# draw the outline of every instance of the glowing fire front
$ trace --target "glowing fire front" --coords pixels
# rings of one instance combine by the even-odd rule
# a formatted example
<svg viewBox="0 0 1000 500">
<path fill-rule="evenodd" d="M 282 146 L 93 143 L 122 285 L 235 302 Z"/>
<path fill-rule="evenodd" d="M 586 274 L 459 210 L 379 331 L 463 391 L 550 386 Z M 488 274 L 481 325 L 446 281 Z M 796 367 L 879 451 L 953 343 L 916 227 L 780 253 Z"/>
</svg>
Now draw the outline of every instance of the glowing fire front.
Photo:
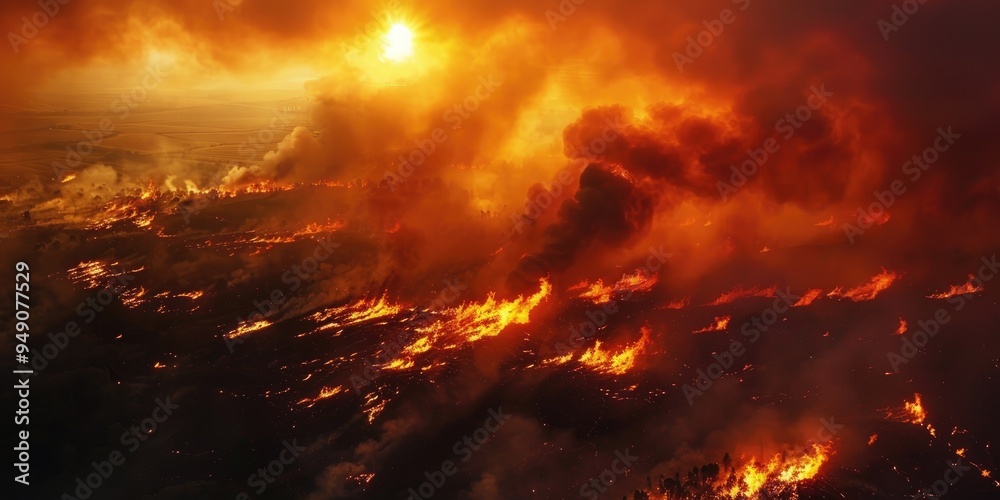
<svg viewBox="0 0 1000 500">
<path fill-rule="evenodd" d="M 813 444 L 804 449 L 779 452 L 762 461 L 755 456 L 744 460 L 742 465 L 734 465 L 727 453 L 720 464 L 707 464 L 701 467 L 695 467 L 685 476 L 677 474 L 672 478 L 661 478 L 658 489 L 662 499 L 701 498 L 740 500 L 754 500 L 762 498 L 798 498 L 800 484 L 815 478 L 833 453 L 832 444 Z"/>
</svg>

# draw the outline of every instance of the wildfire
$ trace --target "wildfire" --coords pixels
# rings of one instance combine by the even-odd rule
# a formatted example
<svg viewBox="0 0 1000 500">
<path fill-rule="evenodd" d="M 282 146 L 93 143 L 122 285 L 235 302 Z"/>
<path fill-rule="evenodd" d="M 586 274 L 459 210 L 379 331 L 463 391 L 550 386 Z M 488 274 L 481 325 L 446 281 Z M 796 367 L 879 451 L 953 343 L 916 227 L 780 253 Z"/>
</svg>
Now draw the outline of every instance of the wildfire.
<svg viewBox="0 0 1000 500">
<path fill-rule="evenodd" d="M 900 335 L 904 334 L 907 330 L 908 326 L 907 321 L 900 317 L 899 322 L 900 322 L 898 327 L 895 333 L 896 335 Z"/>
<path fill-rule="evenodd" d="M 626 274 L 615 283 L 609 286 L 605 285 L 600 278 L 595 283 L 582 282 L 569 288 L 570 291 L 583 290 L 578 296 L 582 299 L 592 301 L 594 304 L 599 305 L 607 303 L 611 301 L 615 293 L 628 292 L 648 292 L 658 282 L 658 277 L 654 274 L 648 274 L 638 270 L 633 274 Z"/>
<path fill-rule="evenodd" d="M 923 425 L 927 415 L 922 403 L 922 396 L 918 393 L 914 393 L 914 402 L 904 401 L 904 406 L 901 412 L 888 411 L 887 415 L 887 419 L 919 425 Z"/>
<path fill-rule="evenodd" d="M 936 429 L 930 424 L 925 424 L 927 414 L 922 403 L 922 396 L 918 393 L 914 393 L 914 402 L 905 401 L 902 409 L 898 411 L 887 411 L 886 418 L 890 420 L 924 426 L 928 431 L 932 437 L 936 437 Z"/>
<path fill-rule="evenodd" d="M 240 337 L 267 327 L 273 324 L 269 321 L 265 320 L 259 320 L 253 323 L 247 322 L 241 322 L 237 327 L 237 328 L 227 334 L 229 339 Z"/>
<path fill-rule="evenodd" d="M 651 342 L 650 337 L 651 330 L 647 327 L 642 327 L 642 336 L 636 343 L 615 354 L 601 348 L 601 341 L 595 341 L 594 345 L 579 357 L 578 362 L 587 367 L 601 373 L 615 375 L 622 375 L 628 372 L 635 364 L 638 355 L 644 352 L 647 347 Z"/>
<path fill-rule="evenodd" d="M 713 324 L 692 332 L 693 333 L 702 333 L 718 331 L 722 331 L 726 329 L 731 319 L 731 316 L 723 316 L 721 317 L 715 317 Z"/>
<path fill-rule="evenodd" d="M 790 457 L 783 453 L 775 454 L 765 465 L 753 460 L 736 472 L 736 481 L 724 493 L 731 499 L 772 498 L 785 497 L 792 493 L 799 483 L 814 478 L 832 453 L 832 446 L 814 444 L 798 456 Z M 724 483 L 718 486 L 725 487 Z"/>
<path fill-rule="evenodd" d="M 834 218 L 832 214 L 831 216 L 824 220 L 815 224 L 816 226 L 821 227 L 834 227 Z"/>
<path fill-rule="evenodd" d="M 883 291 L 889 288 L 895 280 L 901 277 L 901 274 L 892 271 L 888 271 L 883 268 L 881 272 L 873 277 L 867 284 L 863 285 L 844 291 L 839 287 L 827 294 L 828 297 L 837 297 L 846 298 L 856 302 L 871 300 Z"/>
<path fill-rule="evenodd" d="M 774 297 L 778 286 L 774 285 L 768 288 L 753 287 L 749 289 L 745 289 L 738 287 L 731 291 L 723 294 L 707 305 L 715 306 L 730 303 L 740 298 L 759 297 Z"/>
<path fill-rule="evenodd" d="M 811 289 L 804 293 L 794 305 L 793 303 L 793 307 L 800 307 L 809 305 L 823 294 L 821 289 Z"/>
<path fill-rule="evenodd" d="M 82 262 L 73 268 L 67 271 L 68 278 L 75 284 L 85 283 L 87 288 L 99 288 L 107 285 L 110 279 L 120 276 L 136 273 L 144 270 L 144 265 L 127 271 L 118 261 L 107 263 L 98 260 Z"/>
<path fill-rule="evenodd" d="M 140 199 L 144 201 L 150 200 L 154 200 L 158 198 L 160 194 L 152 179 L 149 179 L 147 188 L 143 189 L 140 195 Z"/>
<path fill-rule="evenodd" d="M 483 303 L 468 303 L 446 311 L 451 318 L 446 321 L 439 321 L 428 327 L 427 330 L 436 332 L 447 331 L 462 332 L 467 342 L 474 342 L 485 337 L 493 337 L 498 335 L 510 324 L 527 324 L 529 320 L 529 314 L 538 304 L 550 294 L 552 288 L 550 283 L 544 279 L 540 283 L 540 290 L 531 296 L 526 297 L 520 296 L 511 301 L 498 301 L 491 293 Z"/>
<path fill-rule="evenodd" d="M 966 295 L 976 293 L 983 291 L 983 287 L 978 286 L 973 283 L 975 276 L 970 273 L 969 279 L 964 285 L 952 285 L 948 291 L 936 294 L 928 295 L 927 298 L 938 299 L 946 299 L 960 295 Z"/>
<path fill-rule="evenodd" d="M 327 323 L 318 329 L 321 330 L 353 324 L 375 319 L 393 316 L 400 313 L 403 309 L 400 305 L 390 302 L 385 295 L 377 298 L 367 299 L 362 299 L 355 303 L 328 309 L 314 314 L 309 318 L 320 323 L 325 322 L 338 316 L 339 321 Z"/>
<path fill-rule="evenodd" d="M 317 223 L 310 223 L 304 228 L 294 232 L 292 236 L 297 238 L 305 236 L 309 236 L 317 234 L 322 234 L 335 232 L 340 230 L 345 226 L 344 222 L 339 220 L 333 221 L 327 220 L 327 222 L 323 224 Z"/>
<path fill-rule="evenodd" d="M 662 307 L 665 309 L 682 309 L 690 304 L 690 297 L 686 297 L 679 300 L 670 302 Z"/>
<path fill-rule="evenodd" d="M 343 386 L 327 387 L 324 386 L 316 397 L 310 398 L 304 398 L 296 403 L 299 404 L 303 404 L 308 403 L 306 407 L 307 409 L 321 400 L 331 397 L 340 393 L 344 390 Z"/>
<path fill-rule="evenodd" d="M 607 286 L 603 284 L 603 280 L 599 279 L 592 284 L 585 281 L 573 286 L 569 288 L 570 291 L 583 290 L 578 296 L 582 299 L 589 300 L 596 304 L 604 304 L 610 302 L 614 291 L 612 287 Z"/>
<path fill-rule="evenodd" d="M 131 309 L 136 308 L 144 302 L 143 298 L 147 292 L 142 286 L 137 289 L 125 289 L 120 295 L 120 297 L 122 304 Z"/>
<path fill-rule="evenodd" d="M 540 281 L 539 291 L 530 296 L 520 296 L 510 301 L 497 300 L 492 292 L 482 303 L 469 302 L 437 313 L 438 319 L 429 325 L 420 327 L 415 330 L 422 336 L 406 347 L 403 358 L 395 360 L 385 367 L 395 369 L 403 369 L 415 366 L 412 357 L 428 351 L 435 346 L 445 349 L 453 349 L 485 338 L 498 336 L 510 324 L 527 324 L 532 310 L 551 294 L 552 286 L 548 280 L 544 279 Z"/>
</svg>

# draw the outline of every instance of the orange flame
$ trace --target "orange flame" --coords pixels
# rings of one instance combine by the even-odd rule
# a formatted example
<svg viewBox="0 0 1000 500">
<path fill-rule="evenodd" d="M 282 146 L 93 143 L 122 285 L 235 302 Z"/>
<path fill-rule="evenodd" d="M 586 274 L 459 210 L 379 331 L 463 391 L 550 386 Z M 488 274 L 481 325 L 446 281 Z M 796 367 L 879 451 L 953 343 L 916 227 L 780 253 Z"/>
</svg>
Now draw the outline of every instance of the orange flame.
<svg viewBox="0 0 1000 500">
<path fill-rule="evenodd" d="M 483 303 L 467 303 L 437 313 L 440 318 L 430 325 L 417 328 L 417 332 L 423 335 L 405 348 L 403 354 L 407 358 L 424 353 L 437 346 L 446 349 L 451 349 L 486 338 L 498 336 L 509 324 L 527 324 L 532 310 L 550 295 L 552 287 L 548 280 L 541 279 L 539 291 L 528 297 L 520 296 L 510 301 L 497 300 L 491 292 Z M 386 366 L 395 369 L 404 369 L 413 366 L 413 359 L 397 359 Z"/>
<path fill-rule="evenodd" d="M 609 351 L 602 349 L 600 341 L 595 341 L 594 345 L 580 356 L 578 360 L 582 365 L 601 373 L 615 375 L 623 375 L 634 367 L 638 355 L 644 352 L 651 341 L 650 336 L 651 330 L 647 327 L 641 327 L 642 336 L 636 343 L 617 353 L 613 354 Z"/>
<path fill-rule="evenodd" d="M 312 315 L 308 318 L 321 324 L 333 318 L 337 318 L 339 320 L 326 323 L 315 331 L 345 326 L 362 322 L 397 315 L 404 309 L 400 305 L 390 302 L 385 295 L 377 298 L 368 299 L 364 298 L 352 304 L 330 308 Z"/>
<path fill-rule="evenodd" d="M 229 339 L 240 337 L 265 328 L 273 324 L 269 321 L 265 320 L 259 320 L 252 323 L 245 321 L 239 324 L 238 327 L 227 334 Z"/>
<path fill-rule="evenodd" d="M 599 278 L 595 283 L 591 283 L 584 281 L 569 288 L 570 291 L 585 290 L 579 294 L 579 298 L 591 301 L 595 304 L 599 305 L 607 303 L 611 301 L 615 293 L 626 292 L 648 292 L 658 282 L 658 277 L 654 274 L 648 274 L 638 270 L 635 273 L 623 275 L 617 282 L 610 286 L 604 285 L 603 281 Z"/>
<path fill-rule="evenodd" d="M 810 289 L 802 296 L 799 299 L 792 307 L 800 307 L 809 305 L 823 294 L 821 289 Z"/>
<path fill-rule="evenodd" d="M 856 302 L 871 300 L 883 291 L 889 288 L 895 280 L 901 277 L 901 274 L 892 271 L 888 271 L 883 268 L 881 272 L 873 277 L 867 284 L 863 285 L 844 291 L 839 287 L 827 294 L 828 297 L 840 297 L 849 299 Z"/>
<path fill-rule="evenodd" d="M 754 459 L 736 472 L 736 482 L 722 493 L 732 499 L 771 498 L 785 497 L 793 493 L 799 483 L 814 478 L 832 453 L 832 446 L 828 445 L 812 444 L 806 451 L 797 456 L 790 457 L 783 453 L 776 453 L 765 465 Z M 725 488 L 725 480 L 716 483 L 718 488 Z"/>
<path fill-rule="evenodd" d="M 691 332 L 696 334 L 698 333 L 702 333 L 718 331 L 722 331 L 726 329 L 731 319 L 731 316 L 723 316 L 721 317 L 715 317 L 714 323 L 701 329 Z"/>
<path fill-rule="evenodd" d="M 983 287 L 972 284 L 975 277 L 974 275 L 970 274 L 969 279 L 965 284 L 956 286 L 955 284 L 951 286 L 948 291 L 936 294 L 928 295 L 927 298 L 938 299 L 945 299 L 959 295 L 966 295 L 976 293 L 983 291 Z"/>
<path fill-rule="evenodd" d="M 777 289 L 777 285 L 772 285 L 771 287 L 764 289 L 757 287 L 753 287 L 749 289 L 743 289 L 742 287 L 738 287 L 731 291 L 723 294 L 707 305 L 713 305 L 711 306 L 726 304 L 730 303 L 739 298 L 758 297 L 775 297 L 775 293 Z"/>
<path fill-rule="evenodd" d="M 323 387 L 318 395 L 312 398 L 304 398 L 296 403 L 301 404 L 309 403 L 305 408 L 309 408 L 321 400 L 331 397 L 340 393 L 344 390 L 343 386 L 337 386 L 333 387 Z"/>
<path fill-rule="evenodd" d="M 899 318 L 899 325 L 895 333 L 896 335 L 900 335 L 904 334 L 907 330 L 908 325 L 906 320 L 902 319 L 904 318 Z"/>
<path fill-rule="evenodd" d="M 665 309 L 682 309 L 690 304 L 690 297 L 686 297 L 676 301 L 670 302 L 662 307 Z"/>
<path fill-rule="evenodd" d="M 904 406 L 901 411 L 897 412 L 891 411 L 887 412 L 887 419 L 919 425 L 923 425 L 927 415 L 922 403 L 922 396 L 918 393 L 914 393 L 914 402 L 904 401 Z"/>
</svg>

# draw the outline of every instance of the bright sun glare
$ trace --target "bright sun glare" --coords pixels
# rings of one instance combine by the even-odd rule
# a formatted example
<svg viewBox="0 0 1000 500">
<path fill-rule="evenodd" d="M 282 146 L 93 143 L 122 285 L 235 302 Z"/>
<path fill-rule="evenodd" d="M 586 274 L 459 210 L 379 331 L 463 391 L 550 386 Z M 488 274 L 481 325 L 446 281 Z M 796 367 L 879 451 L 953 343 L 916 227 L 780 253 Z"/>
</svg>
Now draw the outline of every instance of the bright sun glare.
<svg viewBox="0 0 1000 500">
<path fill-rule="evenodd" d="M 393 23 L 384 37 L 383 44 L 384 46 L 383 57 L 394 62 L 400 62 L 410 57 L 413 53 L 413 34 L 411 30 L 401 23 Z"/>
</svg>

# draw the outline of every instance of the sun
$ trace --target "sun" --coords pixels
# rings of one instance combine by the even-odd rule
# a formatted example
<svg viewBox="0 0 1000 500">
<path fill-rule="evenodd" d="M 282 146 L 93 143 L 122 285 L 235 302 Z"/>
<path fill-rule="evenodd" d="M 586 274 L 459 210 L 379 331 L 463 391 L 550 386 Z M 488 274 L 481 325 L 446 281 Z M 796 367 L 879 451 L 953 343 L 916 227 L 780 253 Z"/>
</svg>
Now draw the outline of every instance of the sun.
<svg viewBox="0 0 1000 500">
<path fill-rule="evenodd" d="M 393 23 L 388 31 L 383 38 L 383 45 L 384 49 L 382 55 L 384 58 L 394 62 L 401 62 L 411 57 L 413 53 L 413 32 L 406 26 L 400 23 Z"/>
</svg>

